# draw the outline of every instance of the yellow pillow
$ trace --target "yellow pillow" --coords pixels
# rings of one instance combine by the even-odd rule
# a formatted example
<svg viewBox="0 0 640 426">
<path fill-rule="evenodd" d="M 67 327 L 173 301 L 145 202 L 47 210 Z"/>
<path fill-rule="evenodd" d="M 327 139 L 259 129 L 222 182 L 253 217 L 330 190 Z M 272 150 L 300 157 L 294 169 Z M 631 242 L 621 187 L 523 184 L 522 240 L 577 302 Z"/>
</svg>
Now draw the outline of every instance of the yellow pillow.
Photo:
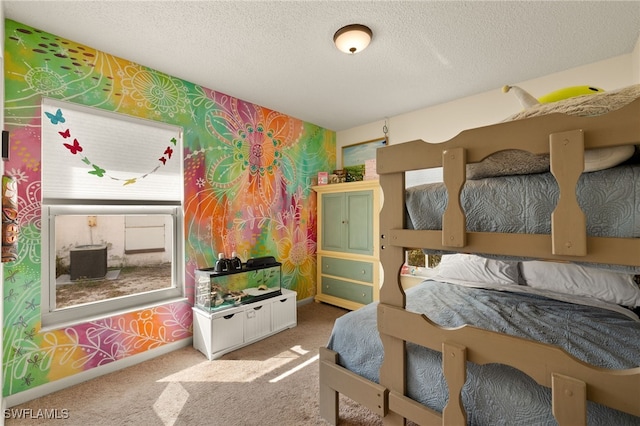
<svg viewBox="0 0 640 426">
<path fill-rule="evenodd" d="M 566 99 L 578 96 L 593 94 L 604 92 L 604 89 L 586 85 L 582 86 L 574 86 L 561 89 L 551 92 L 537 99 L 541 103 L 548 103 Z"/>
</svg>

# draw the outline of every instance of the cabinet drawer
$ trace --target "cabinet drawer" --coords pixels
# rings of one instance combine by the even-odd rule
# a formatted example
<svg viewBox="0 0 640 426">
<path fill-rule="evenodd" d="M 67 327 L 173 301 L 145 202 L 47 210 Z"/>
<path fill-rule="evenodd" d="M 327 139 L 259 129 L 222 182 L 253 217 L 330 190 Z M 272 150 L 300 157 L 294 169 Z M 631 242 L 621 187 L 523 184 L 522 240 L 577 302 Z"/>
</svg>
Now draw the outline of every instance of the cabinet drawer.
<svg viewBox="0 0 640 426">
<path fill-rule="evenodd" d="M 373 264 L 370 262 L 350 260 L 328 257 L 322 257 L 322 273 L 369 283 L 373 283 Z"/>
<path fill-rule="evenodd" d="M 322 293 L 328 295 L 334 296 L 342 299 L 346 299 L 357 303 L 368 304 L 373 301 L 373 287 L 340 280 L 324 276 L 322 278 Z"/>
</svg>

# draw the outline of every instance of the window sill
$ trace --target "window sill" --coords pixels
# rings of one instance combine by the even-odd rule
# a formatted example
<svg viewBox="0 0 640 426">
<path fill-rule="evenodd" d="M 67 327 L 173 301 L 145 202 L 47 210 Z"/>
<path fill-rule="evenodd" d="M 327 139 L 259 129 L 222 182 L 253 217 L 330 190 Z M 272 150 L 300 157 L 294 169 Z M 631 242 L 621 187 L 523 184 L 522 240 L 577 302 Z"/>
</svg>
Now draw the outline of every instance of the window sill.
<svg viewBox="0 0 640 426">
<path fill-rule="evenodd" d="M 175 303 L 188 302 L 188 298 L 181 296 L 177 297 L 171 297 L 150 303 L 121 309 L 117 309 L 92 316 L 82 316 L 80 312 L 77 319 L 65 321 L 56 321 L 54 315 L 50 314 L 48 316 L 52 317 L 49 321 L 45 323 L 46 316 L 43 315 L 43 325 L 40 330 L 40 332 L 46 332 L 60 329 L 99 320 L 143 310 L 150 309 L 156 307 Z"/>
<path fill-rule="evenodd" d="M 406 274 L 401 274 L 401 276 L 409 277 L 426 278 L 431 278 L 437 275 L 437 268 L 429 268 L 415 267 L 417 268 L 413 268 L 413 273 Z"/>
</svg>

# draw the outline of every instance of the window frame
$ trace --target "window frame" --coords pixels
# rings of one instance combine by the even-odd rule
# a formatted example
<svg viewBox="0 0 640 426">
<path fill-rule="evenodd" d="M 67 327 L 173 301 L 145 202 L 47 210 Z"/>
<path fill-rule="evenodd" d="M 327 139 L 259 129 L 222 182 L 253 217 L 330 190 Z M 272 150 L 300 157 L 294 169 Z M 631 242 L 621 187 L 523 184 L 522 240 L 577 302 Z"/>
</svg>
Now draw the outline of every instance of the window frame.
<svg viewBox="0 0 640 426">
<path fill-rule="evenodd" d="M 178 205 L 174 202 L 167 204 L 154 204 L 147 201 L 140 203 L 102 204 L 96 201 L 84 203 L 80 200 L 56 200 L 42 203 L 42 244 L 43 252 L 41 266 L 42 279 L 41 294 L 41 319 L 43 328 L 51 328 L 70 323 L 85 322 L 92 319 L 140 309 L 152 305 L 162 304 L 185 299 L 184 282 L 184 259 L 183 216 L 182 205 Z M 168 288 L 123 296 L 56 309 L 56 272 L 55 268 L 56 256 L 55 215 L 135 215 L 137 214 L 154 214 L 171 215 L 173 244 L 172 263 L 172 285 Z"/>
</svg>

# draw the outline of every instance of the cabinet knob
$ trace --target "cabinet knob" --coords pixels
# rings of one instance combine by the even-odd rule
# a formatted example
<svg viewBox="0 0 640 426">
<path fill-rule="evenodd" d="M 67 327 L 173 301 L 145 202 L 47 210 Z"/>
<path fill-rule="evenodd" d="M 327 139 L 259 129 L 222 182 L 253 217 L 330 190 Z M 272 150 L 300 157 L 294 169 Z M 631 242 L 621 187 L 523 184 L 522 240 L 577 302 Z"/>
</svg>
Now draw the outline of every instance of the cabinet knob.
<svg viewBox="0 0 640 426">
<path fill-rule="evenodd" d="M 362 270 L 362 274 L 365 275 L 366 274 L 366 270 Z"/>
</svg>

